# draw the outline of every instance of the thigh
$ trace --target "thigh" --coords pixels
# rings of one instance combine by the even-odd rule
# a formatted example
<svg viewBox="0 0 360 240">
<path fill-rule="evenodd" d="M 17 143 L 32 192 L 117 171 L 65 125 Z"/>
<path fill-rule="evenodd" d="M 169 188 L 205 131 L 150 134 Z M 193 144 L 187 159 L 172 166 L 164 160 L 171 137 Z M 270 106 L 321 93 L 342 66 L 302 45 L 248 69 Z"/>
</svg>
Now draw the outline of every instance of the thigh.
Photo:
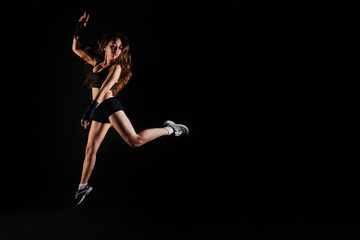
<svg viewBox="0 0 360 240">
<path fill-rule="evenodd" d="M 124 111 L 117 111 L 109 117 L 110 122 L 111 124 L 124 140 L 127 142 L 133 137 L 137 135 L 130 121 L 126 115 Z"/>
<path fill-rule="evenodd" d="M 97 150 L 99 147 L 111 125 L 110 123 L 102 123 L 94 121 L 92 121 L 91 126 L 89 132 L 88 138 L 87 147 L 91 147 L 92 149 Z"/>
</svg>

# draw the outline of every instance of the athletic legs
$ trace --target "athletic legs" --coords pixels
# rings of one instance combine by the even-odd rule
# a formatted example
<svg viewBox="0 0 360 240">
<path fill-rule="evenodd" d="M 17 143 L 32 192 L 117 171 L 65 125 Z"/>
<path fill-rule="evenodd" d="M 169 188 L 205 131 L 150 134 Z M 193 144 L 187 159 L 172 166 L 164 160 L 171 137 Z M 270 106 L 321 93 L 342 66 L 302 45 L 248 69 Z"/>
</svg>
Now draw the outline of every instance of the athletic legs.
<svg viewBox="0 0 360 240">
<path fill-rule="evenodd" d="M 150 141 L 162 136 L 168 135 L 170 133 L 164 128 L 157 128 L 147 129 L 142 131 L 138 133 L 136 133 L 130 121 L 124 112 L 125 111 L 117 111 L 109 117 L 110 121 L 112 125 L 124 140 L 128 144 L 133 147 L 138 147 Z"/>
<path fill-rule="evenodd" d="M 80 183 L 82 184 L 87 183 L 90 177 L 92 171 L 95 165 L 96 159 L 96 154 L 107 132 L 111 126 L 111 124 L 107 123 L 101 123 L 94 121 L 93 120 L 88 136 L 88 140 L 85 153 L 85 157 L 83 165 L 82 175 Z"/>
</svg>

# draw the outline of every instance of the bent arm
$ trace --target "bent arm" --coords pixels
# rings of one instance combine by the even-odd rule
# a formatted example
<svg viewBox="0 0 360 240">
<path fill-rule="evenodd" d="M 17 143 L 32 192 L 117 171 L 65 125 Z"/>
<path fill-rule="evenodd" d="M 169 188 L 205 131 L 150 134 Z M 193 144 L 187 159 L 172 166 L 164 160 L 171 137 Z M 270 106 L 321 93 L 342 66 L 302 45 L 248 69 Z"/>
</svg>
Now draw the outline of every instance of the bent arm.
<svg viewBox="0 0 360 240">
<path fill-rule="evenodd" d="M 101 87 L 99 92 L 98 92 L 97 96 L 95 96 L 94 100 L 98 102 L 103 97 L 106 92 L 110 91 L 111 87 L 119 80 L 121 72 L 121 68 L 119 64 L 116 64 L 110 71 L 107 77 L 103 83 Z"/>
<path fill-rule="evenodd" d="M 86 62 L 93 66 L 95 66 L 97 62 L 97 61 L 101 60 L 96 57 L 90 54 L 85 50 L 81 47 L 80 40 L 75 38 L 73 38 L 72 49 L 76 55 L 77 55 L 81 58 Z"/>
</svg>

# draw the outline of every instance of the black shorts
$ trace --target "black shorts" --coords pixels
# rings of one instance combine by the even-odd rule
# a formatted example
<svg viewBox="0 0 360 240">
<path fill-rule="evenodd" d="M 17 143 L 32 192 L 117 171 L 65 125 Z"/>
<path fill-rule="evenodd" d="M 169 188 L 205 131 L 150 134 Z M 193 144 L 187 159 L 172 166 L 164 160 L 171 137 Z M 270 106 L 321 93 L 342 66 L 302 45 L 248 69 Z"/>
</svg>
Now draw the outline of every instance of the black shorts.
<svg viewBox="0 0 360 240">
<path fill-rule="evenodd" d="M 102 123 L 110 123 L 109 118 L 112 114 L 120 110 L 124 110 L 120 102 L 117 98 L 112 97 L 105 100 L 94 110 L 93 116 L 93 120 Z"/>
</svg>

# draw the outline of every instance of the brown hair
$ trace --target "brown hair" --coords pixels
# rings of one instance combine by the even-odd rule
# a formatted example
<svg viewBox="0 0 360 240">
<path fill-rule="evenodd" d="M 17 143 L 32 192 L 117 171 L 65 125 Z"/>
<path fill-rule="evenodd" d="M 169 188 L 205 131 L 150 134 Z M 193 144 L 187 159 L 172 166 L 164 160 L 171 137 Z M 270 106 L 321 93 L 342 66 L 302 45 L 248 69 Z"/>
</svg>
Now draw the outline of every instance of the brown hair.
<svg viewBox="0 0 360 240">
<path fill-rule="evenodd" d="M 122 34 L 118 33 L 111 33 L 109 34 L 105 34 L 98 42 L 98 48 L 93 47 L 89 47 L 85 49 L 88 53 L 93 55 L 103 60 L 105 57 L 105 53 L 104 49 L 110 41 L 119 38 L 122 43 L 122 50 L 120 55 L 115 60 L 117 64 L 120 64 L 121 68 L 121 73 L 119 79 L 117 83 L 112 90 L 115 97 L 121 89 L 127 84 L 132 75 L 131 66 L 131 55 L 129 51 L 129 41 L 127 37 Z M 92 71 L 93 66 L 85 62 L 85 72 L 86 76 L 84 84 L 91 86 L 89 76 L 90 71 Z"/>
</svg>

